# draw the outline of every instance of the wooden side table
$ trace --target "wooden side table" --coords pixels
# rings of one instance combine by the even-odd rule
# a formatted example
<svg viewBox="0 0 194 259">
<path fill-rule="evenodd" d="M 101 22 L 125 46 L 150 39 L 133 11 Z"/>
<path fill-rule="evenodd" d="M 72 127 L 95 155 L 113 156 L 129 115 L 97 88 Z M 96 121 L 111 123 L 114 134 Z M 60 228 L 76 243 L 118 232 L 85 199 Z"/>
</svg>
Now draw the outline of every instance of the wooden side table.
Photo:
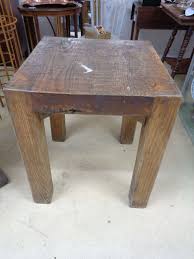
<svg viewBox="0 0 194 259">
<path fill-rule="evenodd" d="M 139 33 L 141 29 L 158 29 L 165 30 L 174 29 L 174 28 L 177 24 L 174 20 L 165 13 L 163 11 L 161 7 L 162 6 L 143 6 L 138 2 L 134 2 L 132 6 L 131 18 L 132 22 L 132 27 L 130 40 L 138 40 Z M 181 26 L 178 27 L 181 28 Z"/>
<path fill-rule="evenodd" d="M 170 17 L 180 26 L 186 26 L 186 30 L 184 38 L 180 48 L 176 64 L 172 72 L 172 77 L 174 78 L 179 68 L 181 62 L 185 53 L 187 47 L 190 41 L 191 37 L 193 33 L 194 23 L 194 18 L 193 16 L 187 17 L 183 14 L 183 11 L 179 8 L 178 8 L 176 4 L 168 4 L 162 3 L 161 6 L 162 6 L 162 10 Z M 164 54 L 162 58 L 162 61 L 164 61 L 173 43 L 178 30 L 177 25 L 175 25 L 171 36 L 166 47 Z"/>
<path fill-rule="evenodd" d="M 98 114 L 123 116 L 121 135 L 121 139 L 132 139 L 134 132 L 134 117 L 141 117 L 145 118 L 143 123 L 137 155 L 130 190 L 129 198 L 131 207 L 146 207 L 151 192 L 157 175 L 158 171 L 182 98 L 181 94 L 155 51 L 149 42 L 135 41 L 122 41 L 61 38 L 53 37 L 45 37 L 38 45 L 16 74 L 4 91 L 23 158 L 31 187 L 33 197 L 35 202 L 42 203 L 51 203 L 53 188 L 43 118 L 58 113 Z"/>
<path fill-rule="evenodd" d="M 77 39 L 78 35 L 78 25 L 77 21 L 78 15 L 80 15 L 82 10 L 82 6 L 83 5 L 79 4 L 75 7 L 63 7 L 57 8 L 49 7 L 43 7 L 39 8 L 39 7 L 35 8 L 27 7 L 21 4 L 18 8 L 21 14 L 23 15 L 29 47 L 29 48 L 31 52 L 40 40 L 41 39 L 39 26 L 38 17 L 43 17 L 47 18 L 50 24 L 54 34 L 54 36 L 62 37 L 65 36 L 70 37 L 70 17 L 73 17 L 74 25 L 75 36 Z M 50 17 L 50 16 L 55 18 L 56 32 L 53 26 L 48 17 Z M 81 24 L 81 29 L 83 32 L 83 24 Z M 66 36 L 65 33 L 65 24 L 66 26 Z"/>
<path fill-rule="evenodd" d="M 146 29 L 169 30 L 174 30 L 176 27 L 176 31 L 179 30 L 186 30 L 189 28 L 183 24 L 180 24 L 165 12 L 162 6 L 143 6 L 139 3 L 138 2 L 134 2 L 132 6 L 132 10 L 131 17 L 132 22 L 131 39 L 138 40 L 139 33 L 141 29 Z M 183 58 L 179 60 L 179 67 L 177 67 L 176 66 L 177 61 L 177 59 L 172 57 L 168 57 L 167 55 L 170 47 L 169 42 L 163 55 L 162 60 L 167 62 L 172 68 L 172 72 L 173 71 L 176 69 L 176 74 L 184 74 L 186 73 L 190 63 L 190 58 L 188 59 L 183 59 Z M 171 38 L 171 40 L 173 40 L 175 36 L 176 32 L 173 32 Z M 171 44 L 172 46 L 172 41 Z"/>
<path fill-rule="evenodd" d="M 75 37 L 78 38 L 78 16 L 82 15 L 81 16 L 81 21 L 84 14 L 84 18 L 86 14 L 85 6 L 85 2 L 83 2 L 83 9 L 81 4 L 77 3 L 77 7 L 65 7 L 61 6 L 60 8 L 55 8 L 51 5 L 50 7 L 32 8 L 26 7 L 22 5 L 19 7 L 19 11 L 20 11 L 24 18 L 25 25 L 28 41 L 30 52 L 32 51 L 41 39 L 39 26 L 38 17 L 43 17 L 47 18 L 53 30 L 55 36 L 59 37 L 63 37 L 65 36 L 70 37 L 70 17 L 73 17 L 74 25 Z M 53 141 L 64 141 L 66 137 L 65 128 L 64 130 L 65 119 L 63 115 L 59 114 L 54 114 L 50 117 L 51 125 L 51 129 L 52 137 Z M 48 17 L 54 17 L 55 21 L 56 33 L 53 26 Z M 81 30 L 83 35 L 83 23 L 81 22 Z M 65 24 L 66 26 L 66 36 L 65 33 Z"/>
</svg>

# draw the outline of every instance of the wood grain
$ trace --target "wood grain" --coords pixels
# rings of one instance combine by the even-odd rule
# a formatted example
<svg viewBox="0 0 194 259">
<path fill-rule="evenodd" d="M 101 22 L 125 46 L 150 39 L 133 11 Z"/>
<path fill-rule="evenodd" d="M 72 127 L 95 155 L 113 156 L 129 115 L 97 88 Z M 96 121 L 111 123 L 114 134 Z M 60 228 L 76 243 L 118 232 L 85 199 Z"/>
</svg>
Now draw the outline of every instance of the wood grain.
<svg viewBox="0 0 194 259">
<path fill-rule="evenodd" d="M 177 112 L 180 106 L 181 100 L 177 98 L 171 98 L 167 99 L 161 98 L 156 98 L 151 116 L 147 119 L 142 127 L 138 151 L 135 165 L 132 180 L 129 194 L 130 206 L 133 207 L 138 207 L 142 208 L 146 206 L 154 184 L 160 165 L 171 131 L 173 127 Z"/>
<path fill-rule="evenodd" d="M 53 187 L 50 168 L 48 151 L 43 120 L 42 121 L 37 113 L 32 112 L 31 100 L 30 96 L 23 93 L 17 93 L 13 92 L 11 93 L 6 93 L 6 98 L 9 110 L 12 117 L 13 122 L 18 142 L 25 165 L 32 192 L 33 198 L 35 202 L 40 203 L 50 203 L 52 197 L 53 191 Z"/>
<path fill-rule="evenodd" d="M 78 95 L 107 96 L 140 96 L 147 97 L 168 96 L 181 95 L 172 78 L 171 78 L 156 52 L 149 42 L 137 41 L 124 41 L 81 39 L 72 39 L 53 37 L 45 37 L 39 44 L 17 72 L 15 76 L 7 88 L 25 92 Z"/>
<path fill-rule="evenodd" d="M 126 121 L 130 116 L 140 118 L 143 124 L 138 151 L 130 192 L 130 206 L 135 207 L 145 207 L 152 189 L 160 164 L 181 100 L 181 94 L 153 48 L 149 43 L 138 41 L 91 40 L 55 38 L 45 37 L 38 45 L 29 57 L 17 72 L 11 82 L 4 89 L 10 111 L 30 182 L 34 200 L 41 203 L 50 202 L 52 195 L 52 183 L 44 127 L 42 119 L 46 116 L 62 116 L 57 114 L 69 113 L 114 115 L 125 116 L 121 134 L 121 142 L 127 142 L 132 141 L 136 121 Z M 64 138 L 65 126 L 64 117 L 56 120 L 52 117 L 56 139 Z"/>
<path fill-rule="evenodd" d="M 122 119 L 121 131 L 120 136 L 120 143 L 123 144 L 132 144 L 133 142 L 134 137 L 135 133 L 136 126 L 137 122 L 137 118 L 127 116 L 123 116 Z"/>
<path fill-rule="evenodd" d="M 65 121 L 65 115 L 61 113 L 54 113 L 56 114 L 52 114 L 50 117 L 51 128 L 52 140 L 58 142 L 64 142 L 66 138 L 66 134 Z"/>
</svg>

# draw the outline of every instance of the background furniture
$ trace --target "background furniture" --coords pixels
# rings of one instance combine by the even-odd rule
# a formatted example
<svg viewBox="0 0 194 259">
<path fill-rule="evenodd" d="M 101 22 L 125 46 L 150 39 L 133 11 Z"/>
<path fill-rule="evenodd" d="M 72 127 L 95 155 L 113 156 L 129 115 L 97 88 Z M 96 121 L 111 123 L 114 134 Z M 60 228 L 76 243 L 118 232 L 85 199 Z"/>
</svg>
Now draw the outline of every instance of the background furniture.
<svg viewBox="0 0 194 259">
<path fill-rule="evenodd" d="M 43 17 L 47 18 L 53 30 L 54 35 L 60 37 L 58 36 L 65 37 L 63 36 L 70 37 L 70 17 L 73 17 L 75 37 L 78 38 L 78 16 L 82 13 L 81 19 L 86 16 L 86 9 L 84 1 L 83 4 L 83 9 L 81 4 L 77 3 L 77 6 L 73 7 L 66 7 L 62 5 L 56 8 L 51 5 L 46 7 L 42 6 L 41 8 L 31 8 L 20 5 L 19 9 L 24 18 L 24 19 L 30 52 L 32 51 L 41 39 L 38 17 Z M 63 114 L 59 114 L 55 113 L 50 117 L 51 125 L 52 139 L 55 141 L 61 141 L 65 140 L 66 135 L 63 124 L 65 123 Z M 55 29 L 51 22 L 48 17 L 53 17 L 55 20 Z M 81 21 L 81 30 L 83 35 L 83 24 Z M 66 30 L 64 29 L 66 24 Z M 55 30 L 56 27 L 56 32 Z"/>
<path fill-rule="evenodd" d="M 2 8 L 3 6 L 3 10 L 5 8 L 5 4 L 8 5 L 10 5 L 12 10 L 12 15 L 17 18 L 17 29 L 19 33 L 19 37 L 20 43 L 22 48 L 23 56 L 25 56 L 27 52 L 27 44 L 26 40 L 25 31 L 24 27 L 23 20 L 17 8 L 19 4 L 19 0 L 0 0 L 0 14 L 2 14 L 3 13 Z"/>
<path fill-rule="evenodd" d="M 17 19 L 14 15 L 12 8 L 11 1 L 9 0 L 0 0 L 0 89 L 2 90 L 3 86 L 9 81 L 14 72 L 18 69 L 21 64 L 23 60 L 23 55 L 21 47 L 17 30 Z M 1 106 L 4 106 L 2 99 L 3 97 L 0 91 L 0 102 Z"/>
<path fill-rule="evenodd" d="M 180 112 L 179 112 L 181 120 L 192 142 L 194 145 L 194 56 L 193 56 L 187 75 L 185 79 L 184 84 L 182 88 L 182 93 L 184 97 L 184 102 L 181 106 Z"/>
<path fill-rule="evenodd" d="M 11 83 L 4 91 L 13 122 L 30 183 L 34 201 L 41 203 L 48 203 L 52 201 L 53 187 L 43 120 L 46 116 L 50 116 L 54 113 L 64 113 L 97 114 L 125 116 L 122 125 L 121 134 L 131 134 L 127 139 L 132 139 L 135 127 L 133 117 L 144 117 L 139 146 L 129 195 L 131 207 L 146 207 L 159 167 L 172 128 L 181 102 L 181 95 L 173 80 L 168 73 L 153 47 L 147 42 L 93 40 L 83 39 L 71 39 L 52 37 L 45 37 L 38 45 L 15 76 Z M 133 130 L 128 131 L 129 124 Z"/>
<path fill-rule="evenodd" d="M 166 13 L 164 11 L 162 7 L 160 6 L 143 6 L 139 3 L 138 2 L 134 2 L 132 8 L 131 18 L 132 22 L 131 39 L 136 40 L 138 39 L 140 30 L 143 29 L 149 29 L 174 30 L 175 26 L 178 30 L 187 30 L 187 26 L 179 24 L 170 16 Z M 190 59 L 184 59 L 182 58 L 179 62 L 179 67 L 176 68 L 176 74 L 184 74 L 187 72 L 189 64 L 190 64 Z M 167 57 L 167 53 L 165 52 L 163 56 L 162 60 L 167 62 L 171 67 L 173 71 L 174 71 L 176 64 L 177 58 Z"/>
<path fill-rule="evenodd" d="M 165 30 L 173 29 L 176 24 L 176 22 L 166 14 L 163 12 L 161 7 L 159 6 L 143 6 L 138 2 L 134 2 L 132 6 L 131 18 L 132 22 L 132 27 L 130 40 L 138 40 L 140 30 L 143 29 L 158 29 Z"/>
<path fill-rule="evenodd" d="M 64 37 L 62 36 L 70 37 L 70 17 L 73 17 L 74 27 L 75 36 L 77 39 L 78 35 L 78 15 L 80 15 L 81 11 L 81 4 L 77 4 L 77 6 L 73 7 L 66 7 L 62 5 L 59 6 L 61 7 L 53 8 L 51 4 L 50 6 L 46 5 L 45 7 L 38 7 L 34 8 L 26 7 L 22 5 L 19 6 L 19 10 L 22 15 L 23 15 L 25 24 L 26 32 L 27 35 L 30 52 L 31 52 L 40 40 L 41 38 L 39 24 L 38 17 L 44 17 L 47 19 L 51 26 L 53 31 L 54 36 L 59 36 Z M 54 17 L 55 21 L 55 28 L 53 27 L 52 23 L 48 17 Z M 81 29 L 83 35 L 83 25 L 81 22 Z M 56 32 L 55 30 L 56 27 Z"/>
<path fill-rule="evenodd" d="M 174 68 L 171 75 L 172 75 L 173 79 L 177 73 L 178 70 L 181 62 L 183 58 L 184 54 L 189 43 L 192 35 L 193 34 L 194 22 L 194 18 L 193 16 L 187 17 L 184 15 L 184 11 L 179 8 L 174 4 L 168 4 L 162 3 L 161 6 L 162 6 L 162 10 L 170 17 L 180 26 L 186 26 L 186 30 L 184 38 L 180 48 L 177 60 Z M 162 58 L 162 61 L 164 61 L 171 47 L 176 35 L 178 30 L 178 26 L 176 25 L 175 25 L 170 38 L 167 45 Z M 191 56 L 190 61 L 192 57 L 193 56 Z"/>
<path fill-rule="evenodd" d="M 23 55 L 18 36 L 17 29 L 17 20 L 15 16 L 14 7 L 15 2 L 8 0 L 0 0 L 0 90 L 4 87 L 13 74 L 19 67 L 23 60 Z M 0 167 L 0 188 L 8 183 L 8 178 Z M 0 105 L 4 107 L 3 98 L 1 91 L 0 94 Z M 21 30 L 21 36 L 22 34 L 22 26 L 21 22 L 18 26 L 19 26 Z M 22 49 L 25 51 L 25 48 Z M 1 113 L 0 118 L 1 120 Z"/>
</svg>

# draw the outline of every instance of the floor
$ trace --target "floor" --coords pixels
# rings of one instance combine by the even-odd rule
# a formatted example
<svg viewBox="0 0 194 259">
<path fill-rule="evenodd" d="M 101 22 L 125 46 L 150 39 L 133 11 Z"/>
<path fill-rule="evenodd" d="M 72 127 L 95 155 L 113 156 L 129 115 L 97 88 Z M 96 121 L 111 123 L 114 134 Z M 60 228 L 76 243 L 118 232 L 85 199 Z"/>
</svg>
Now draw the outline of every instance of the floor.
<svg viewBox="0 0 194 259">
<path fill-rule="evenodd" d="M 0 166 L 6 173 L 10 180 L 9 184 L 0 190 L 0 258 L 13 259 L 93 259 L 126 259 L 130 258 L 153 259 L 194 259 L 194 149 L 178 117 L 172 134 L 147 209 L 133 209 L 128 207 L 128 192 L 134 164 L 140 131 L 140 124 L 138 127 L 133 145 L 120 145 L 118 141 L 121 119 L 117 117 L 67 115 L 67 139 L 65 143 L 55 143 L 51 141 L 49 121 L 45 121 L 55 191 L 52 204 L 48 205 L 40 205 L 33 203 L 23 164 L 16 142 L 7 110 L 0 108 L 0 112 L 3 118 L 0 122 Z"/>
</svg>

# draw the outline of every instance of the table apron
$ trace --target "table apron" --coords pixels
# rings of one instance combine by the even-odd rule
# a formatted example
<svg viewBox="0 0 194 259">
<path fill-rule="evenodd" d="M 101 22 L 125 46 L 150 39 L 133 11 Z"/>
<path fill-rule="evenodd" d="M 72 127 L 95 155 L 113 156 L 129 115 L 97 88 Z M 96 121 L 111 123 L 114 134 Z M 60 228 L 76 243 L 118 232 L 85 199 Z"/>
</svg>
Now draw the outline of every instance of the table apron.
<svg viewBox="0 0 194 259">
<path fill-rule="evenodd" d="M 56 113 L 60 113 L 75 114 L 73 113 L 82 114 L 91 114 L 114 115 L 118 115 L 147 116 L 151 114 L 153 103 L 154 98 L 150 97 L 132 96 L 127 97 L 119 96 L 100 96 L 78 95 L 73 95 L 51 94 L 35 94 L 31 94 L 32 106 L 32 111 L 36 112 L 48 114 Z"/>
</svg>

